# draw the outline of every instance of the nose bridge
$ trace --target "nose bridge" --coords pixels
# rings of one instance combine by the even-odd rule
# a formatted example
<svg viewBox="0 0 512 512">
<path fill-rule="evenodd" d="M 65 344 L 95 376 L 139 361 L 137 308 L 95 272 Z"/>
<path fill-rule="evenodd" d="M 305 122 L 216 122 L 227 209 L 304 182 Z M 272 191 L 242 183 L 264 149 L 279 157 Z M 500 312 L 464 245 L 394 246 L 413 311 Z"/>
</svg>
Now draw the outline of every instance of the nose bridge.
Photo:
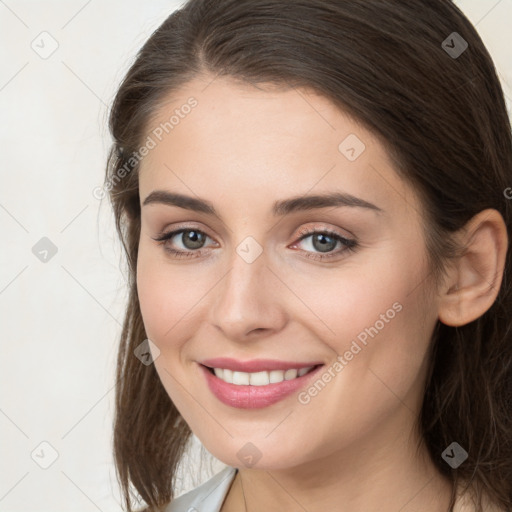
<svg viewBox="0 0 512 512">
<path fill-rule="evenodd" d="M 227 337 L 235 338 L 242 338 L 251 331 L 258 329 L 276 329 L 283 320 L 283 315 L 275 293 L 276 287 L 269 281 L 275 278 L 267 267 L 268 259 L 260 244 L 253 237 L 246 237 L 233 251 L 228 263 L 230 269 L 217 288 L 215 303 L 213 309 L 213 323 L 222 330 Z"/>
</svg>

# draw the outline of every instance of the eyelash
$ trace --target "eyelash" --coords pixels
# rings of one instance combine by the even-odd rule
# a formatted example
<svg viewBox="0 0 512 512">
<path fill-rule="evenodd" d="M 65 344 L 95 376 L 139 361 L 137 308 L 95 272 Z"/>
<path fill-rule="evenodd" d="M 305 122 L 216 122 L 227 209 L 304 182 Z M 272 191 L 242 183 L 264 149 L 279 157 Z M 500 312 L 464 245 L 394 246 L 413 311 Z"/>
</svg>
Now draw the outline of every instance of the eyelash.
<svg viewBox="0 0 512 512">
<path fill-rule="evenodd" d="M 334 252 L 324 254 L 305 251 L 305 257 L 314 259 L 324 261 L 337 256 L 343 252 L 355 252 L 358 247 L 358 242 L 353 239 L 348 239 L 329 229 L 319 230 L 308 228 L 304 228 L 299 231 L 300 238 L 293 245 L 297 244 L 312 235 L 317 234 L 325 235 L 342 243 L 345 248 Z M 174 249 L 165 246 L 166 242 L 178 234 L 193 231 L 210 238 L 207 234 L 200 230 L 193 228 L 184 228 L 172 231 L 167 233 L 163 232 L 153 239 L 163 245 L 165 251 L 169 253 L 174 257 L 180 258 L 185 257 L 199 257 L 204 251 L 203 249 L 184 251 Z"/>
</svg>

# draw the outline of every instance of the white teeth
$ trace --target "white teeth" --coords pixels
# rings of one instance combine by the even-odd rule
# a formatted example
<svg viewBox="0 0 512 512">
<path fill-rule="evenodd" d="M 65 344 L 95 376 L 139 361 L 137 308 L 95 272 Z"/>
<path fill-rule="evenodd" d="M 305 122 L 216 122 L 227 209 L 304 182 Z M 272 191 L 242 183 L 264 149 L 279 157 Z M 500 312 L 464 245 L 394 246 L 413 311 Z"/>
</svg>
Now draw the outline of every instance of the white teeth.
<svg viewBox="0 0 512 512">
<path fill-rule="evenodd" d="M 270 383 L 278 383 L 283 381 L 284 379 L 284 371 L 276 370 L 269 372 L 269 377 Z"/>
<path fill-rule="evenodd" d="M 242 385 L 249 385 L 250 383 L 250 375 L 249 373 L 234 371 L 233 374 L 233 384 Z"/>
<path fill-rule="evenodd" d="M 285 381 L 286 380 L 291 380 L 297 377 L 297 374 L 298 370 L 294 369 L 288 369 L 284 374 Z"/>
<path fill-rule="evenodd" d="M 281 382 L 285 380 L 291 380 L 304 375 L 310 371 L 314 366 L 303 368 L 299 370 L 295 369 L 290 369 L 285 371 L 281 370 L 263 371 L 251 373 L 234 371 L 228 369 L 214 368 L 215 375 L 223 381 L 237 385 L 245 385 L 262 386 Z"/>
<path fill-rule="evenodd" d="M 269 373 L 266 371 L 260 371 L 262 372 L 250 373 L 249 376 L 250 376 L 249 381 L 250 385 L 259 386 L 265 385 L 269 384 L 270 380 L 269 379 Z"/>
<path fill-rule="evenodd" d="M 226 382 L 229 383 L 233 383 L 233 371 L 229 369 L 224 369 L 223 371 L 223 375 L 222 379 Z"/>
</svg>

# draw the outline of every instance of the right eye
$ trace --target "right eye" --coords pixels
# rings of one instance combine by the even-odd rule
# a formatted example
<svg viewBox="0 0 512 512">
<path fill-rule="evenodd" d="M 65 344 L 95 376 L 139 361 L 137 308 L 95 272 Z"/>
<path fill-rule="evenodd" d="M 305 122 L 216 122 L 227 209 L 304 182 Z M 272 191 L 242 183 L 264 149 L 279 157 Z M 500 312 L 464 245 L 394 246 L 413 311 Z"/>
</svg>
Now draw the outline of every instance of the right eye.
<svg viewBox="0 0 512 512">
<path fill-rule="evenodd" d="M 187 228 L 189 229 L 181 229 L 159 234 L 154 240 L 164 246 L 164 250 L 173 256 L 178 257 L 197 257 L 202 255 L 203 251 L 201 250 L 207 238 L 211 238 L 205 233 L 197 229 Z M 172 239 L 176 237 L 184 247 L 184 250 L 172 247 Z"/>
</svg>

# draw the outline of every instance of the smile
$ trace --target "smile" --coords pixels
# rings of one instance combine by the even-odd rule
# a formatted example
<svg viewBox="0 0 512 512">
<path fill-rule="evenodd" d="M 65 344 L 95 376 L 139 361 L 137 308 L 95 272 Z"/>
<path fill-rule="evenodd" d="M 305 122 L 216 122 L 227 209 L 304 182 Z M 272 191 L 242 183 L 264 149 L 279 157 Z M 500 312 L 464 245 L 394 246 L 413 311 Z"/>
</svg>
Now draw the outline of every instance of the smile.
<svg viewBox="0 0 512 512">
<path fill-rule="evenodd" d="M 304 388 L 325 364 L 319 364 L 298 369 L 290 368 L 283 370 L 276 370 L 252 372 L 243 372 L 219 367 L 211 368 L 199 363 L 199 368 L 205 379 L 210 392 L 222 403 L 231 407 L 243 409 L 257 409 L 267 407 L 280 401 Z"/>
</svg>

